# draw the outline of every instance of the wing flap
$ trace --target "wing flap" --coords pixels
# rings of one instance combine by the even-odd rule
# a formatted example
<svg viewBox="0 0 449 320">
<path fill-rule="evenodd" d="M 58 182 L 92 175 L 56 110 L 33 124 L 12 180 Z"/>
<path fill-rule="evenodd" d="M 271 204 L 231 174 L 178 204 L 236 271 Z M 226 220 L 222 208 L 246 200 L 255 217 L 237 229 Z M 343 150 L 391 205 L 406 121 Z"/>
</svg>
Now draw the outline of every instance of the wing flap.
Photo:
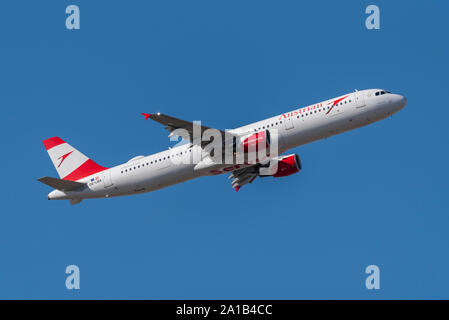
<svg viewBox="0 0 449 320">
<path fill-rule="evenodd" d="M 232 179 L 232 187 L 237 191 L 244 185 L 251 183 L 259 176 L 258 169 L 259 165 L 255 165 L 253 166 L 247 167 L 235 170 L 232 173 L 228 178 L 228 179 Z"/>
</svg>

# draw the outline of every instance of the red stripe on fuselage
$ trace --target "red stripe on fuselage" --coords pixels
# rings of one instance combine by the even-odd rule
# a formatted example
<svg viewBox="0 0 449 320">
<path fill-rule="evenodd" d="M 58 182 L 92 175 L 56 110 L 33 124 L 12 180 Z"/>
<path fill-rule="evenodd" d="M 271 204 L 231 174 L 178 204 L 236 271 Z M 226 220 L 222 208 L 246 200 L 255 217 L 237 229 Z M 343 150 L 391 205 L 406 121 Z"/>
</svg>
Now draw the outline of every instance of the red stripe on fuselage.
<svg viewBox="0 0 449 320">
<path fill-rule="evenodd" d="M 85 162 L 79 167 L 71 173 L 62 179 L 67 180 L 76 181 L 83 178 L 88 176 L 105 170 L 108 169 L 99 165 L 90 159 Z"/>
<path fill-rule="evenodd" d="M 45 145 L 46 150 L 48 150 L 52 148 L 61 144 L 66 143 L 61 138 L 57 137 L 53 137 L 45 140 L 43 140 L 44 147 Z"/>
</svg>

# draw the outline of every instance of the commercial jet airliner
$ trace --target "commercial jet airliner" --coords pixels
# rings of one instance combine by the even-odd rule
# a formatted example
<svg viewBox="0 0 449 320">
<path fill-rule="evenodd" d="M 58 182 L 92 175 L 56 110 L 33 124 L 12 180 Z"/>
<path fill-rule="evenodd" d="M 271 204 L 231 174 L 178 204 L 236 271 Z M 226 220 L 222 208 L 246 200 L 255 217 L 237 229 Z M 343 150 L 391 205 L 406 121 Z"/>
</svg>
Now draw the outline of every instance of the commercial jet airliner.
<svg viewBox="0 0 449 320">
<path fill-rule="evenodd" d="M 124 163 L 111 168 L 101 166 L 58 137 L 46 139 L 43 143 L 53 163 L 60 178 L 44 177 L 37 180 L 55 189 L 47 195 L 49 200 L 69 200 L 71 204 L 78 204 L 84 199 L 113 197 L 143 193 L 153 191 L 203 176 L 230 173 L 233 188 L 237 191 L 244 185 L 251 183 L 259 176 L 285 177 L 301 171 L 301 163 L 298 154 L 280 155 L 291 149 L 321 139 L 364 126 L 388 117 L 402 109 L 407 101 L 405 97 L 380 89 L 368 89 L 354 92 L 335 98 L 304 107 L 238 128 L 226 131 L 215 130 L 197 123 L 183 120 L 159 113 L 151 114 L 143 113 L 145 120 L 150 119 L 161 123 L 170 133 L 169 137 L 178 136 L 186 140 L 182 145 L 148 156 L 137 156 Z M 214 144 L 216 137 L 203 139 L 208 130 L 217 133 L 223 137 L 222 142 Z M 227 151 L 218 151 L 217 145 L 230 150 L 231 157 L 224 157 Z M 243 161 L 237 162 L 237 154 L 243 154 Z M 260 150 L 265 148 L 265 157 L 259 157 Z M 255 151 L 257 155 L 249 160 L 248 154 Z M 195 127 L 199 133 L 199 139 L 195 137 Z M 276 150 L 272 150 L 272 145 L 276 145 Z"/>
</svg>

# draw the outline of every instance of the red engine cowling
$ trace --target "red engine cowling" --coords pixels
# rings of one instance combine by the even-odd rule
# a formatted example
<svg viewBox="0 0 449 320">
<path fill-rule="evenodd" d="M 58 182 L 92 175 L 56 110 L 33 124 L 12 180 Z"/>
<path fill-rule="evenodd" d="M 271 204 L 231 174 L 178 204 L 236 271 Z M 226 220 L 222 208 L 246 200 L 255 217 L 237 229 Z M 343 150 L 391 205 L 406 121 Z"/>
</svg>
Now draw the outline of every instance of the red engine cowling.
<svg viewBox="0 0 449 320">
<path fill-rule="evenodd" d="M 258 132 L 251 135 L 243 140 L 240 147 L 243 152 L 245 153 L 257 151 L 262 150 L 269 149 L 270 143 L 271 143 L 269 130 L 265 130 L 265 131 Z"/>
<path fill-rule="evenodd" d="M 278 166 L 277 170 L 273 175 L 274 178 L 288 176 L 298 172 L 301 170 L 301 164 L 299 156 L 295 154 L 285 156 L 279 159 L 278 162 Z"/>
</svg>

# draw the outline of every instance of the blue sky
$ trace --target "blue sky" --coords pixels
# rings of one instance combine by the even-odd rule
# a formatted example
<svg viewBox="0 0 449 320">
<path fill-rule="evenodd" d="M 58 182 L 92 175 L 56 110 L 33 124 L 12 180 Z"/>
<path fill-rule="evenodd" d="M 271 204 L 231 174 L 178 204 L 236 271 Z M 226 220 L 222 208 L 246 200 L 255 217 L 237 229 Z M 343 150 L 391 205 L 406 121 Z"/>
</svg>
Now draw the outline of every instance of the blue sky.
<svg viewBox="0 0 449 320">
<path fill-rule="evenodd" d="M 0 131 L 3 137 L 0 230 L 0 298 L 65 299 L 129 298 L 146 299 L 338 299 L 449 298 L 448 172 L 447 89 L 449 68 L 448 3 L 444 1 L 210 1 L 6 1 L 2 1 L 0 13 Z M 140 113 L 158 111 L 218 128 L 233 128 L 352 91 L 356 89 L 383 88 L 406 96 L 409 104 L 399 113 L 376 124 L 294 149 L 302 158 L 303 172 L 286 178 L 257 180 L 236 194 L 225 176 L 201 178 L 149 194 L 121 198 L 85 201 L 75 206 L 45 198 L 51 189 L 35 180 L 41 176 L 57 176 L 41 140 L 58 135 L 103 166 L 114 166 L 138 155 L 155 153 L 171 145 L 163 126 L 142 119 Z M 369 292 L 365 287 L 365 267 L 373 263 L 381 267 L 381 290 Z M 80 5 L 81 29 L 73 32 L 65 29 L 65 7 L 70 4 Z M 365 7 L 371 3 L 380 6 L 381 30 L 365 29 Z M 81 291 L 65 289 L 66 265 L 77 264 L 81 271 Z"/>
</svg>

